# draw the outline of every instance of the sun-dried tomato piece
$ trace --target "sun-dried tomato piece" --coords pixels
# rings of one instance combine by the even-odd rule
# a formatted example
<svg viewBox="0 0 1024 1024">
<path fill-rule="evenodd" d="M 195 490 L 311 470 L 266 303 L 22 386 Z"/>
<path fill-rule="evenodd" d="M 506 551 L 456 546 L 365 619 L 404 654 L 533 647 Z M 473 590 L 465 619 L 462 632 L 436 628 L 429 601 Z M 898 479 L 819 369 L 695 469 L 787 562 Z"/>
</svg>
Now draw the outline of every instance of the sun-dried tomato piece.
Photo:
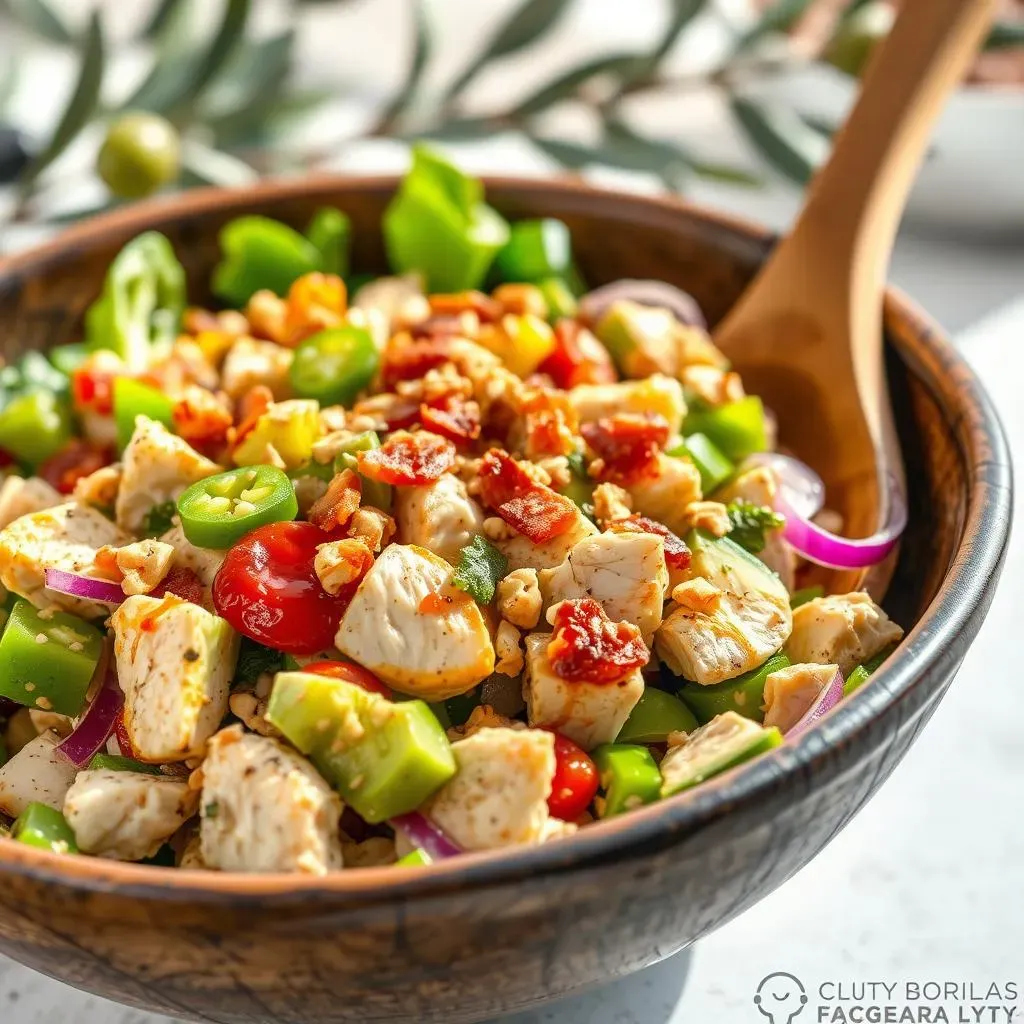
<svg viewBox="0 0 1024 1024">
<path fill-rule="evenodd" d="M 671 431 L 667 420 L 659 414 L 647 413 L 621 413 L 581 426 L 581 434 L 605 465 L 600 476 L 605 479 L 633 480 L 655 469 L 657 455 L 667 442 Z"/>
<path fill-rule="evenodd" d="M 360 505 L 362 488 L 359 475 L 350 469 L 344 469 L 333 477 L 325 493 L 310 507 L 307 517 L 309 521 L 325 532 L 330 532 L 347 524 Z"/>
<path fill-rule="evenodd" d="M 448 394 L 429 403 L 423 403 L 420 408 L 420 419 L 424 427 L 441 436 L 449 439 L 457 445 L 465 445 L 479 437 L 482 429 L 480 407 L 476 401 L 466 399 L 460 395 Z"/>
<path fill-rule="evenodd" d="M 62 494 L 71 494 L 78 480 L 113 462 L 114 458 L 112 449 L 100 447 L 80 439 L 72 439 L 65 447 L 44 461 L 37 470 L 37 474 Z"/>
<path fill-rule="evenodd" d="M 394 388 L 399 381 L 420 379 L 430 370 L 439 367 L 450 360 L 450 341 L 444 337 L 411 338 L 407 335 L 394 337 L 386 347 L 383 355 L 382 380 L 385 387 Z"/>
<path fill-rule="evenodd" d="M 359 452 L 357 457 L 359 470 L 367 478 L 384 483 L 403 486 L 419 485 L 435 481 L 454 466 L 456 458 L 456 447 L 447 439 L 426 431 L 414 433 L 400 432 L 389 438 L 380 448 Z"/>
<path fill-rule="evenodd" d="M 150 596 L 162 598 L 170 594 L 178 597 L 185 601 L 200 605 L 204 605 L 204 588 L 201 581 L 195 572 L 188 568 L 180 567 L 171 570 L 160 585 L 152 592 Z"/>
<path fill-rule="evenodd" d="M 549 375 L 557 387 L 567 389 L 583 384 L 615 383 L 619 378 L 608 351 L 594 335 L 575 320 L 561 318 L 554 327 L 556 349 L 538 366 L 539 372 Z"/>
<path fill-rule="evenodd" d="M 578 521 L 579 512 L 571 500 L 536 482 L 506 453 L 492 448 L 483 458 L 480 468 L 481 496 L 485 505 L 496 512 L 506 523 L 535 543 L 544 543 L 566 532 Z"/>
<path fill-rule="evenodd" d="M 612 622 L 599 603 L 591 598 L 562 601 L 555 610 L 553 635 L 546 651 L 555 674 L 568 681 L 601 684 L 612 684 L 622 681 L 630 672 L 647 664 L 650 655 L 637 626 L 628 622 Z"/>
<path fill-rule="evenodd" d="M 384 430 L 388 432 L 407 429 L 419 420 L 420 402 L 389 392 L 385 392 L 357 402 L 352 411 L 354 417 L 368 417 L 383 424 Z"/>
<path fill-rule="evenodd" d="M 666 564 L 671 568 L 685 569 L 689 567 L 691 560 L 691 552 L 686 543 L 666 526 L 659 522 L 637 513 L 626 518 L 612 521 L 606 526 L 609 532 L 625 533 L 627 532 L 652 534 L 663 538 Z"/>
</svg>

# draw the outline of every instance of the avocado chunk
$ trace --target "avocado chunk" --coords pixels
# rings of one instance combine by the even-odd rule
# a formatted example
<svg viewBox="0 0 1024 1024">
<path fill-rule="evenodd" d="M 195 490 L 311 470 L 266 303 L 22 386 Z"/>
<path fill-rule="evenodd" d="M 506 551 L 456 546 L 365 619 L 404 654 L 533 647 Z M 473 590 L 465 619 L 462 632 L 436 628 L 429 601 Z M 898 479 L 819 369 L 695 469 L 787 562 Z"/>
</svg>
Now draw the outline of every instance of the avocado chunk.
<svg viewBox="0 0 1024 1024">
<path fill-rule="evenodd" d="M 755 722 L 762 723 L 764 715 L 763 709 L 765 680 L 770 673 L 790 666 L 790 659 L 782 652 L 771 657 L 759 667 L 734 678 L 716 684 L 704 685 L 689 681 L 678 691 L 678 695 L 694 714 L 701 724 L 706 724 L 718 715 L 730 710 Z"/>
<path fill-rule="evenodd" d="M 597 798 L 595 805 L 601 818 L 611 817 L 657 800 L 660 796 L 661 774 L 649 750 L 645 746 L 615 743 L 601 745 L 591 754 L 598 769 L 603 796 Z"/>
<path fill-rule="evenodd" d="M 788 606 L 789 594 L 779 577 L 760 560 L 727 537 L 717 538 L 704 530 L 696 529 L 687 533 L 686 542 L 691 551 L 690 578 L 702 576 L 720 589 L 738 595 L 755 591 Z"/>
<path fill-rule="evenodd" d="M 780 745 L 784 741 L 781 732 L 775 727 L 767 729 L 731 710 L 720 715 L 690 735 L 685 743 L 670 749 L 660 764 L 663 781 L 660 794 L 664 798 L 691 788 L 710 778 Z"/>
<path fill-rule="evenodd" d="M 457 767 L 444 730 L 428 705 L 420 699 L 395 703 L 343 680 L 299 672 L 277 673 L 266 717 L 302 752 L 308 756 L 323 776 L 366 822 L 377 823 L 415 809 L 454 775 Z"/>
</svg>

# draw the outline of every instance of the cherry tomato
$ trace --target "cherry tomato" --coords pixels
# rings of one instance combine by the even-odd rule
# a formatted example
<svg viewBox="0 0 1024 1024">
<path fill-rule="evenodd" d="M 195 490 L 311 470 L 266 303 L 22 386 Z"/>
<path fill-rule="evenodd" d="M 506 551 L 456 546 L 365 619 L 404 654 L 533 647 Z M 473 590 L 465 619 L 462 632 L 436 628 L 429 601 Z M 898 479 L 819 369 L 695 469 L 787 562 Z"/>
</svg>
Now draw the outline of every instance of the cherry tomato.
<svg viewBox="0 0 1024 1024">
<path fill-rule="evenodd" d="M 90 411 L 100 415 L 110 415 L 113 410 L 113 382 L 116 376 L 123 375 L 123 370 L 118 360 L 108 367 L 98 354 L 75 369 L 71 379 L 73 406 L 80 412 Z"/>
<path fill-rule="evenodd" d="M 108 449 L 100 448 L 78 438 L 71 440 L 65 447 L 44 461 L 38 468 L 38 475 L 49 483 L 62 494 L 71 494 L 78 480 L 113 462 L 113 453 Z"/>
<path fill-rule="evenodd" d="M 392 695 L 390 689 L 371 672 L 359 665 L 347 662 L 326 660 L 307 664 L 302 671 L 345 681 L 353 684 L 368 692 L 379 694 L 391 700 Z"/>
<path fill-rule="evenodd" d="M 555 745 L 555 767 L 551 793 L 548 799 L 548 808 L 552 816 L 565 821 L 575 821 L 585 812 L 596 794 L 599 784 L 599 774 L 594 762 L 578 745 L 559 733 L 554 733 Z"/>
<path fill-rule="evenodd" d="M 312 654 L 332 646 L 340 620 L 355 588 L 331 596 L 322 587 L 313 566 L 317 545 L 324 543 L 325 535 L 317 526 L 305 522 L 280 522 L 258 527 L 230 549 L 214 580 L 213 599 L 216 611 L 243 635 L 272 648 L 294 654 Z"/>
</svg>

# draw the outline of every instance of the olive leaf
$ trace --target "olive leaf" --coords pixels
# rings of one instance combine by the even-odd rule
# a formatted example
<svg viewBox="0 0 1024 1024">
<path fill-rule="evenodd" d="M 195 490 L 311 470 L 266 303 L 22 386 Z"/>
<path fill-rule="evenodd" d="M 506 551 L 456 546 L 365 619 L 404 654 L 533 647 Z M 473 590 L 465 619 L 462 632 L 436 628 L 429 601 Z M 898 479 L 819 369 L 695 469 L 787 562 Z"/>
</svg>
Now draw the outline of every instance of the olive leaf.
<svg viewBox="0 0 1024 1024">
<path fill-rule="evenodd" d="M 665 30 L 661 38 L 650 55 L 650 70 L 654 70 L 661 61 L 672 49 L 684 31 L 696 17 L 704 11 L 708 4 L 708 0 L 672 0 L 672 12 Z"/>
<path fill-rule="evenodd" d="M 453 119 L 430 128 L 418 130 L 398 136 L 407 141 L 421 140 L 454 142 L 467 141 L 493 136 L 497 128 L 494 119 L 486 117 L 468 117 Z"/>
<path fill-rule="evenodd" d="M 533 134 L 528 134 L 529 141 L 544 153 L 563 167 L 572 170 L 580 170 L 587 166 L 604 162 L 602 151 L 596 147 L 540 136 Z"/>
<path fill-rule="evenodd" d="M 12 57 L 0 67 L 0 116 L 2 116 L 7 105 L 15 93 L 18 82 L 19 72 L 18 62 Z"/>
<path fill-rule="evenodd" d="M 745 169 L 719 163 L 700 160 L 693 160 L 689 165 L 691 171 L 699 178 L 716 182 L 748 188 L 759 188 L 764 186 L 765 181 L 762 176 Z"/>
<path fill-rule="evenodd" d="M 525 0 L 497 30 L 481 54 L 476 57 L 449 87 L 445 95 L 446 100 L 451 101 L 493 60 L 513 54 L 529 46 L 553 28 L 569 9 L 574 0 Z"/>
<path fill-rule="evenodd" d="M 692 159 L 680 146 L 665 141 L 651 139 L 640 135 L 619 119 L 607 119 L 604 125 L 604 143 L 601 149 L 605 162 L 622 169 L 651 173 L 659 177 L 669 189 L 679 189 L 688 178 L 692 167 Z"/>
<path fill-rule="evenodd" d="M 535 115 L 564 100 L 572 98 L 578 94 L 582 86 L 598 76 L 613 75 L 620 77 L 631 77 L 639 61 L 644 60 L 643 54 L 620 52 L 606 55 L 587 61 L 555 77 L 518 104 L 513 112 L 518 116 L 530 116 Z"/>
<path fill-rule="evenodd" d="M 141 31 L 141 37 L 148 40 L 155 40 L 164 29 L 180 0 L 160 0 L 152 13 L 150 18 Z"/>
<path fill-rule="evenodd" d="M 21 176 L 20 185 L 22 195 L 26 195 L 31 185 L 48 166 L 62 153 L 90 120 L 98 104 L 105 66 L 105 39 L 99 12 L 94 10 L 80 45 L 80 61 L 78 74 L 67 105 L 48 141 L 29 164 Z"/>
<path fill-rule="evenodd" d="M 210 147 L 194 139 L 186 139 L 182 142 L 181 159 L 185 184 L 198 184 L 234 187 L 250 184 L 258 179 L 258 174 L 249 164 L 227 153 Z"/>
<path fill-rule="evenodd" d="M 414 28 L 414 42 L 411 59 L 404 82 L 386 109 L 383 116 L 386 123 L 390 123 L 411 106 L 418 96 L 421 84 L 433 51 L 435 34 L 434 23 L 434 13 L 431 8 L 432 0 L 410 0 L 412 8 Z"/>
<path fill-rule="evenodd" d="M 788 31 L 806 11 L 814 0 L 778 0 L 766 9 L 752 27 L 737 40 L 733 50 L 734 55 L 740 54 L 748 50 L 768 35 Z"/>
<path fill-rule="evenodd" d="M 8 13 L 10 17 L 31 31 L 54 43 L 61 44 L 74 43 L 75 37 L 63 20 L 45 0 L 0 0 L 0 8 Z"/>
<path fill-rule="evenodd" d="M 1024 21 L 995 21 L 983 46 L 986 51 L 996 50 L 1020 46 L 1024 46 Z"/>
<path fill-rule="evenodd" d="M 731 108 L 739 125 L 749 140 L 771 166 L 797 184 L 806 184 L 827 155 L 829 147 L 828 140 L 796 112 L 782 105 L 761 103 L 742 97 L 734 97 L 731 102 Z"/>
<path fill-rule="evenodd" d="M 248 118 L 260 115 L 262 111 L 277 95 L 290 70 L 295 40 L 295 30 L 290 28 L 277 35 L 256 41 L 242 41 L 203 96 L 200 108 L 201 119 L 219 127 L 236 115 Z"/>
</svg>

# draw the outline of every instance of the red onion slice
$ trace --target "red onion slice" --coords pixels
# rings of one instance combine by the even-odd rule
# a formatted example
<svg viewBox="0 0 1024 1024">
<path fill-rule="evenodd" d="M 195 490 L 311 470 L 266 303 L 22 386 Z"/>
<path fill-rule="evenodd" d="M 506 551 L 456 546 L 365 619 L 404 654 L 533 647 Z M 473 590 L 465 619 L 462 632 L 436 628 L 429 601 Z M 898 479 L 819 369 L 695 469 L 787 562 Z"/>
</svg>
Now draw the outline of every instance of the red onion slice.
<svg viewBox="0 0 1024 1024">
<path fill-rule="evenodd" d="M 750 456 L 744 463 L 742 469 L 746 469 L 755 466 L 765 466 L 775 471 L 780 488 L 784 489 L 789 506 L 802 516 L 809 519 L 816 515 L 824 505 L 825 486 L 820 476 L 808 465 L 792 457 L 773 452 L 765 452 Z"/>
<path fill-rule="evenodd" d="M 413 811 L 390 819 L 390 823 L 396 830 L 400 830 L 414 846 L 421 850 L 432 860 L 440 860 L 459 855 L 462 851 L 439 828 L 418 812 Z"/>
<path fill-rule="evenodd" d="M 829 684 L 822 691 L 805 713 L 786 733 L 787 739 L 798 735 L 822 718 L 840 702 L 843 696 L 844 679 L 841 671 L 837 668 L 835 674 Z"/>
<path fill-rule="evenodd" d="M 700 306 L 690 294 L 666 282 L 644 279 L 622 279 L 593 290 L 581 298 L 579 305 L 579 317 L 591 324 L 596 324 L 614 302 L 628 300 L 644 306 L 668 308 L 682 324 L 706 329 L 707 323 Z"/>
<path fill-rule="evenodd" d="M 50 567 L 45 570 L 45 586 L 53 591 L 77 598 L 111 604 L 121 604 L 125 599 L 125 594 L 119 584 Z"/>
<path fill-rule="evenodd" d="M 73 731 L 57 747 L 58 751 L 79 768 L 85 766 L 95 753 L 103 747 L 114 728 L 117 717 L 124 703 L 124 695 L 118 683 L 113 669 L 102 656 L 99 667 L 104 667 L 103 684 Z"/>
</svg>

